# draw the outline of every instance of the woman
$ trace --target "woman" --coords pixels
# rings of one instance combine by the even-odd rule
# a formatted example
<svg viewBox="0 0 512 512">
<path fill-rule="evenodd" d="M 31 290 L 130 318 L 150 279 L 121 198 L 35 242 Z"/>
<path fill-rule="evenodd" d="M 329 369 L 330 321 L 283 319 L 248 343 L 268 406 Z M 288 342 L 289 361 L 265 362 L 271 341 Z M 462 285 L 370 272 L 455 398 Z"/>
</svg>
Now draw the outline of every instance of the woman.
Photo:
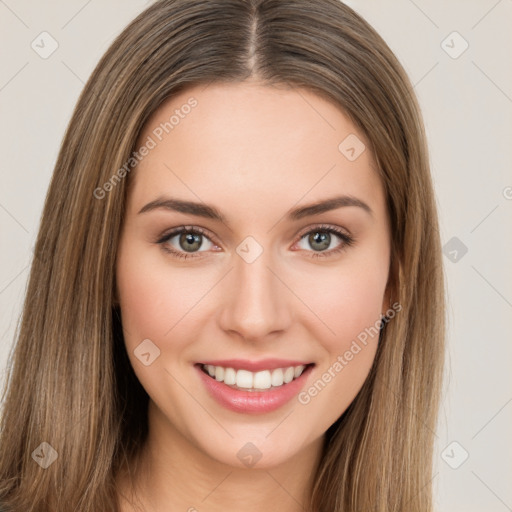
<svg viewBox="0 0 512 512">
<path fill-rule="evenodd" d="M 84 88 L 66 133 L 47 196 L 4 405 L 0 446 L 0 500 L 8 511 L 257 510 L 276 508 L 286 511 L 431 511 L 432 453 L 444 349 L 444 292 L 438 224 L 421 115 L 408 77 L 386 44 L 364 20 L 338 0 L 163 0 L 149 7 L 120 34 L 101 60 Z"/>
</svg>

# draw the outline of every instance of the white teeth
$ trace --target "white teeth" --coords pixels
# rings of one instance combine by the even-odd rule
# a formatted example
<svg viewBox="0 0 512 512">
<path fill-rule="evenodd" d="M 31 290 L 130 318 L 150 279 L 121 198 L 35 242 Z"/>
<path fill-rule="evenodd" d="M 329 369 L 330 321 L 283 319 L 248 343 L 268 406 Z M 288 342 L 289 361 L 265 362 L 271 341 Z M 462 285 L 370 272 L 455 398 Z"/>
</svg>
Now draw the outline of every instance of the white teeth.
<svg viewBox="0 0 512 512">
<path fill-rule="evenodd" d="M 236 385 L 239 387 L 245 388 L 249 388 L 253 387 L 253 373 L 246 370 L 238 370 L 236 374 Z"/>
<path fill-rule="evenodd" d="M 224 379 L 224 368 L 219 366 L 215 367 L 215 379 L 218 381 L 223 381 Z"/>
<path fill-rule="evenodd" d="M 292 381 L 294 377 L 294 367 L 289 367 L 285 370 L 284 375 L 284 383 L 288 383 Z"/>
<path fill-rule="evenodd" d="M 232 368 L 225 368 L 220 366 L 208 365 L 203 365 L 203 369 L 213 378 L 218 381 L 230 386 L 235 386 L 239 388 L 262 390 L 281 386 L 290 382 L 301 375 L 306 367 L 305 365 L 293 366 L 255 372 L 251 372 L 247 370 L 236 370 Z"/>
<path fill-rule="evenodd" d="M 283 370 L 279 368 L 272 371 L 271 382 L 272 386 L 276 387 L 282 385 L 284 381 L 283 372 Z"/>
<path fill-rule="evenodd" d="M 253 387 L 257 389 L 267 389 L 271 387 L 271 374 L 269 370 L 264 370 L 266 371 L 261 371 L 254 374 L 253 383 Z"/>
<path fill-rule="evenodd" d="M 228 385 L 235 385 L 236 383 L 236 373 L 234 369 L 232 368 L 226 368 L 225 370 L 224 379 L 224 383 Z"/>
</svg>

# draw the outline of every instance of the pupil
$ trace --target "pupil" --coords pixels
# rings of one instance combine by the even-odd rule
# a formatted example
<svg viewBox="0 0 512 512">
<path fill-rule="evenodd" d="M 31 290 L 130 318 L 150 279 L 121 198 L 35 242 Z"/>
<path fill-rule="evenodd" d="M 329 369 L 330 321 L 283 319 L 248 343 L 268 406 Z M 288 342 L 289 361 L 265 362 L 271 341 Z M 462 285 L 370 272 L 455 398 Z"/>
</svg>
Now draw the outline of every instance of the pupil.
<svg viewBox="0 0 512 512">
<path fill-rule="evenodd" d="M 320 251 L 324 250 L 328 248 L 330 244 L 330 233 L 322 232 L 317 232 L 311 235 L 310 234 L 309 240 L 313 248 L 315 248 L 315 244 L 319 243 L 319 247 L 317 247 Z"/>
<path fill-rule="evenodd" d="M 184 250 L 188 252 L 192 252 L 195 250 L 200 248 L 201 244 L 201 239 L 200 241 L 201 236 L 200 234 L 188 233 L 183 233 L 180 237 L 180 245 Z M 186 244 L 195 245 L 192 247 L 186 245 Z"/>
</svg>

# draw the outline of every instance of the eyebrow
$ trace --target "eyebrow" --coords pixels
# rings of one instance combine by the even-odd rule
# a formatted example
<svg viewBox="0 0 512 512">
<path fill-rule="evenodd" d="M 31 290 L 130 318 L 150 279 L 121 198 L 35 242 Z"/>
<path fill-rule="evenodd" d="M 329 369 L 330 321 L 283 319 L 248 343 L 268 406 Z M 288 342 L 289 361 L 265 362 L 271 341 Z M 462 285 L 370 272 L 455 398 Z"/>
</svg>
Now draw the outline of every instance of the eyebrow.
<svg viewBox="0 0 512 512">
<path fill-rule="evenodd" d="M 227 224 L 227 220 L 215 207 L 202 203 L 188 201 L 167 197 L 160 197 L 146 204 L 138 213 L 139 214 L 159 209 L 164 209 L 211 219 L 219 221 Z M 359 207 L 372 216 L 374 211 L 363 201 L 355 197 L 347 195 L 343 195 L 300 207 L 291 210 L 285 215 L 288 220 L 299 220 L 305 217 L 316 215 L 329 211 L 343 207 Z"/>
</svg>

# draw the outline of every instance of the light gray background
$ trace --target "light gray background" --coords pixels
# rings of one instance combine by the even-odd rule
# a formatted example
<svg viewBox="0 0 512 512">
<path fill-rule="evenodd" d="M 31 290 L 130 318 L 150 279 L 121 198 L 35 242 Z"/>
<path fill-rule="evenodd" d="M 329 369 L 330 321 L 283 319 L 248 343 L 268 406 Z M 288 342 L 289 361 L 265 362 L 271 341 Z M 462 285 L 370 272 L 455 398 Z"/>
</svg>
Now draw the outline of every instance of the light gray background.
<svg viewBox="0 0 512 512">
<path fill-rule="evenodd" d="M 440 215 L 447 281 L 449 362 L 440 423 L 437 430 L 435 482 L 437 509 L 441 512 L 501 512 L 512 509 L 512 379 L 509 374 L 512 361 L 512 169 L 512 0 L 350 0 L 346 1 L 377 29 L 400 59 L 415 86 L 425 117 Z M 43 202 L 64 131 L 78 96 L 98 60 L 122 28 L 148 4 L 141 0 L 55 0 L 50 3 L 25 0 L 0 0 L 1 65 L 0 70 L 0 141 L 1 145 L 0 206 L 1 249 L 0 254 L 0 381 L 2 385 L 25 288 Z M 45 60 L 30 47 L 33 41 L 43 47 L 39 35 L 46 30 L 59 43 L 56 51 Z"/>
</svg>

